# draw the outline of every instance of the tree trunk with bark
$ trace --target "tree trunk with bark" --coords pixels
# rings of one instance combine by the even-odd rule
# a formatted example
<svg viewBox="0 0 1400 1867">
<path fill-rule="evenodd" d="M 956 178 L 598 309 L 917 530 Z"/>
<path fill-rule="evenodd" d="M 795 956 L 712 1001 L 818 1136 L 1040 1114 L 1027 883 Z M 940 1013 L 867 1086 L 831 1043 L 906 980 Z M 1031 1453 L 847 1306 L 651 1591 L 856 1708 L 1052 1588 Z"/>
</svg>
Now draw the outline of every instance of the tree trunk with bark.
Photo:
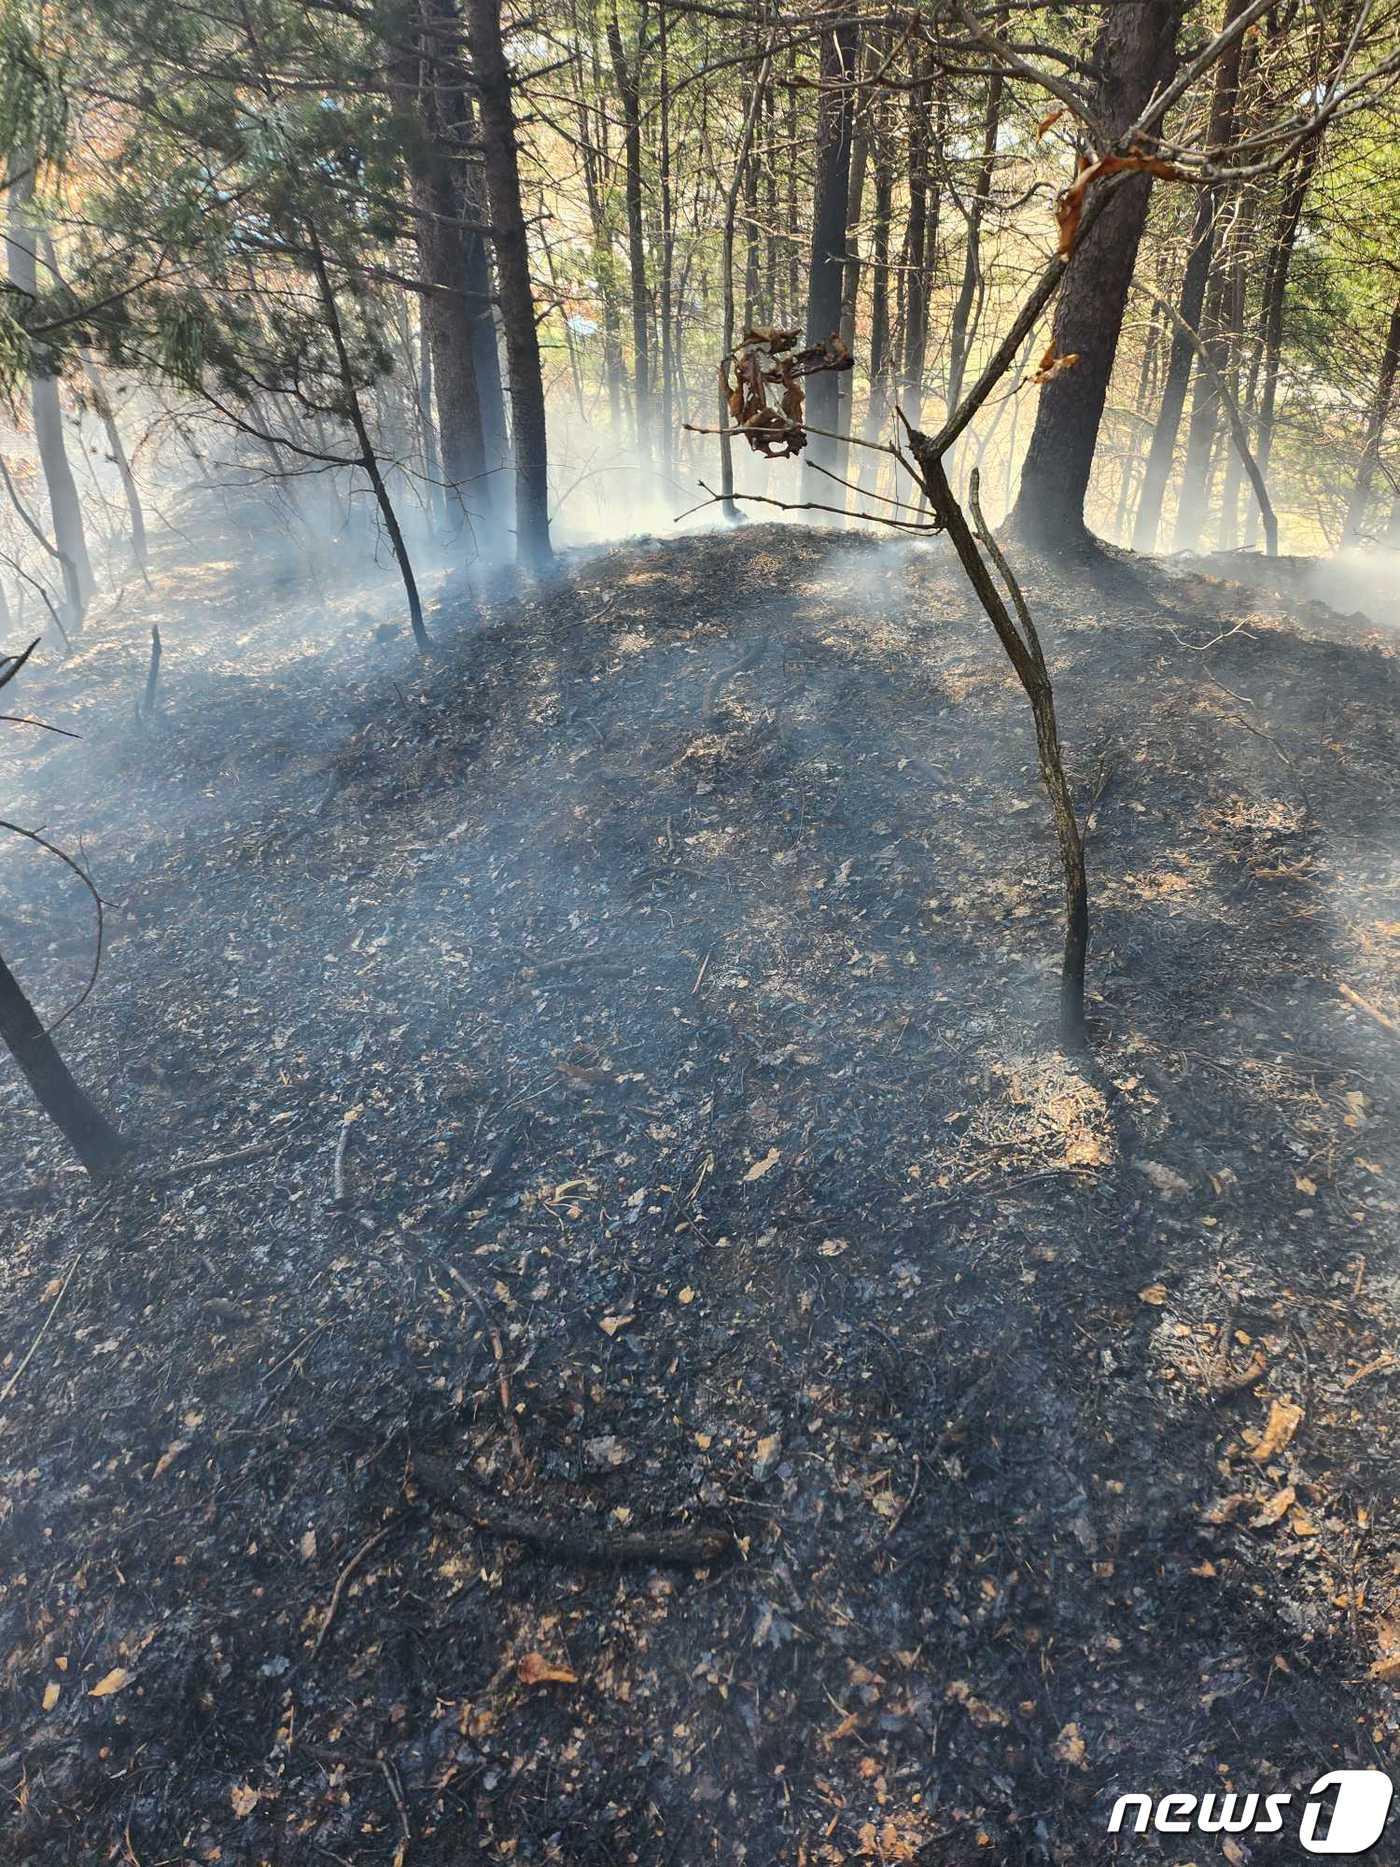
<svg viewBox="0 0 1400 1867">
<path fill-rule="evenodd" d="M 951 410 L 957 406 L 965 374 L 974 307 L 981 279 L 980 230 L 994 179 L 1004 81 L 1001 72 L 994 72 L 989 81 L 983 123 L 982 157 L 972 198 L 967 208 L 967 237 L 962 278 L 950 321 L 947 407 Z"/>
<path fill-rule="evenodd" d="M 425 99 L 423 140 L 411 156 L 413 198 L 418 215 L 417 232 L 421 272 L 426 287 L 422 311 L 423 334 L 431 357 L 445 507 L 449 532 L 458 535 L 470 529 L 472 513 L 481 513 L 482 480 L 486 463 L 473 340 L 473 324 L 466 302 L 467 261 L 465 240 L 450 164 L 439 142 L 442 125 L 430 101 Z"/>
<path fill-rule="evenodd" d="M 870 272 L 871 323 L 868 360 L 869 394 L 865 425 L 865 439 L 880 441 L 891 412 L 891 339 L 889 293 L 889 246 L 893 192 L 893 154 L 889 132 L 888 99 L 883 97 L 878 101 L 872 130 L 873 190 Z M 862 449 L 861 487 L 876 491 L 881 456 Z"/>
<path fill-rule="evenodd" d="M 1272 453 L 1288 279 L 1305 205 L 1320 154 L 1321 139 L 1315 136 L 1298 156 L 1286 188 L 1264 284 L 1260 314 L 1261 348 L 1261 379 L 1255 452 L 1262 473 L 1268 474 Z M 1252 545 L 1257 537 L 1257 524 L 1252 516 L 1246 531 L 1246 543 Z"/>
<path fill-rule="evenodd" d="M 313 270 L 336 357 L 342 393 L 344 416 L 354 433 L 360 452 L 358 464 L 369 480 L 405 589 L 413 636 L 420 653 L 425 655 L 431 646 L 412 563 L 367 424 L 333 286 L 316 224 L 307 220 L 305 229 Z"/>
<path fill-rule="evenodd" d="M 1133 549 L 1149 553 L 1156 544 L 1159 521 L 1196 351 L 1179 324 L 1174 330 L 1163 390 L 1134 525 Z M 1199 193 L 1179 304 L 1180 319 L 1193 331 L 1200 331 L 1208 278 L 1212 268 L 1222 195 L 1218 187 L 1205 187 Z M 1222 55 L 1216 67 L 1207 138 L 1209 147 L 1219 147 L 1229 142 L 1236 119 L 1243 39 L 1235 41 Z M 1232 23 L 1249 0 L 1228 0 L 1221 30 Z"/>
<path fill-rule="evenodd" d="M 30 379 L 33 428 L 50 504 L 55 542 L 62 569 L 69 632 L 77 632 L 96 586 L 87 545 L 81 507 L 66 449 L 58 377 L 52 373 L 47 350 L 38 344 L 31 347 Z M 23 302 L 37 297 L 37 256 L 41 232 L 33 225 L 34 157 L 28 149 L 15 149 L 9 156 L 7 255 L 9 283 Z"/>
<path fill-rule="evenodd" d="M 552 560 L 549 529 L 545 400 L 521 193 L 511 82 L 502 40 L 499 0 L 465 0 L 468 40 L 478 92 L 485 171 L 509 369 L 516 486 L 516 526 L 518 559 L 529 568 L 542 568 Z"/>
<path fill-rule="evenodd" d="M 851 146 L 850 84 L 853 74 L 858 31 L 853 23 L 844 22 L 823 32 L 815 194 L 804 335 L 808 344 L 821 344 L 839 332 L 846 246 Z M 806 416 L 813 427 L 836 433 L 841 423 L 840 374 L 822 371 L 807 380 Z M 811 435 L 805 458 L 810 465 L 836 470 L 838 443 L 822 436 Z M 823 482 L 823 492 L 813 497 L 830 498 L 830 482 Z"/>
<path fill-rule="evenodd" d="M 1399 297 L 1392 311 L 1380 365 L 1376 389 L 1369 409 L 1362 451 L 1343 529 L 1343 546 L 1365 543 L 1365 524 L 1371 501 L 1372 487 L 1400 365 L 1400 301 Z"/>
<path fill-rule="evenodd" d="M 117 469 L 128 511 L 132 559 L 144 577 L 148 567 L 148 545 L 143 506 L 140 494 L 113 407 L 97 369 L 89 357 L 84 356 L 83 367 L 92 395 L 93 406 L 106 435 L 112 463 Z"/>
<path fill-rule="evenodd" d="M 920 425 L 929 318 L 928 271 L 931 132 L 930 114 L 932 83 L 926 78 L 912 91 L 909 109 L 909 211 L 905 238 L 903 352 L 900 380 L 901 407 L 913 425 Z"/>
<path fill-rule="evenodd" d="M 1083 513 L 1097 439 L 1150 194 L 1150 178 L 1136 175 L 1118 185 L 1075 253 L 1064 280 L 1054 319 L 1055 344 L 1059 355 L 1079 354 L 1078 366 L 1054 375 L 1042 388 L 1014 515 L 1015 526 L 1029 541 L 1048 549 L 1074 551 L 1089 543 Z M 1098 113 L 1110 138 L 1124 134 L 1173 71 L 1183 0 L 1118 0 L 1105 7 L 1095 55 Z"/>
<path fill-rule="evenodd" d="M 116 1129 L 88 1095 L 78 1086 L 11 969 L 0 957 L 0 1035 L 44 1111 L 59 1128 L 83 1166 L 95 1177 L 111 1173 L 120 1163 L 127 1149 Z"/>
<path fill-rule="evenodd" d="M 636 449 L 644 465 L 649 460 L 651 445 L 650 303 L 646 267 L 643 209 L 640 82 L 645 16 L 639 29 L 635 60 L 629 61 L 623 45 L 618 17 L 614 11 L 607 28 L 608 43 L 622 106 L 624 133 L 625 192 L 634 366 L 634 416 Z"/>
<path fill-rule="evenodd" d="M 661 460 L 663 471 L 671 472 L 674 461 L 674 273 L 675 235 L 670 118 L 669 21 L 667 0 L 660 0 L 658 13 L 659 101 L 659 148 L 658 181 L 660 196 L 661 252 L 660 290 Z"/>
</svg>

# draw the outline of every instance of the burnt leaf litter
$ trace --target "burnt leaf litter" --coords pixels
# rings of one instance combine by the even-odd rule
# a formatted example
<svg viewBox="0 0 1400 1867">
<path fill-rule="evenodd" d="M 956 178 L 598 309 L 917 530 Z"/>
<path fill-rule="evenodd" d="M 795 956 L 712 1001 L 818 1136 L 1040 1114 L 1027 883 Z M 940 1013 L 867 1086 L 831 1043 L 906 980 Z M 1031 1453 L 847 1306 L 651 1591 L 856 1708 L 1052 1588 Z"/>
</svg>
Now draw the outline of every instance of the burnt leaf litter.
<svg viewBox="0 0 1400 1867">
<path fill-rule="evenodd" d="M 160 715 L 136 723 L 144 625 L 122 616 L 71 665 L 35 668 L 25 706 L 86 737 L 8 745 L 10 814 L 83 854 L 109 905 L 100 988 L 62 1033 L 69 1059 L 146 1149 L 127 1183 L 85 1182 L 6 1075 L 0 1305 L 0 1767 L 6 1859 L 40 1863 L 939 1863 L 1235 1862 L 1292 1858 L 1288 1838 L 1107 1834 L 1121 1793 L 1305 1790 L 1323 1770 L 1400 1762 L 1395 1211 L 1396 636 L 1372 621 L 1228 580 L 1219 564 L 1103 568 L 1091 583 L 1030 566 L 1078 794 L 1091 813 L 1093 1062 L 1067 1061 L 1052 1042 L 1061 891 L 1026 710 L 947 553 L 759 525 L 569 558 L 552 584 L 438 592 L 433 662 L 353 603 L 307 637 L 314 592 L 250 621 L 236 564 L 205 585 L 186 639 L 166 615 Z M 76 892 L 29 850 L 6 855 L 3 940 L 51 1017 L 87 962 Z"/>
</svg>

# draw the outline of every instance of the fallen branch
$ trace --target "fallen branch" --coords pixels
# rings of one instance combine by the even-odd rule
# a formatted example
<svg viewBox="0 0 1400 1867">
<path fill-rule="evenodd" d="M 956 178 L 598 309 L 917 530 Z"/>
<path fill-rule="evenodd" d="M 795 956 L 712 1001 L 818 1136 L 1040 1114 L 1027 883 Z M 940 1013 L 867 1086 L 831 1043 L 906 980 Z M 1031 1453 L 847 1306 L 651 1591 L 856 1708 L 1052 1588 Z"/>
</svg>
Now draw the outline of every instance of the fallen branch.
<svg viewBox="0 0 1400 1867">
<path fill-rule="evenodd" d="M 1343 982 L 1339 984 L 1338 991 L 1344 999 L 1365 1013 L 1384 1029 L 1395 1037 L 1400 1038 L 1400 1024 L 1381 1011 L 1373 1004 L 1354 990 L 1351 986 Z"/>
<path fill-rule="evenodd" d="M 43 1323 L 26 1353 L 0 1392 L 0 1405 L 8 1401 L 25 1370 L 45 1336 L 64 1297 L 74 1274 L 85 1253 L 79 1252 L 73 1259 Z"/>
<path fill-rule="evenodd" d="M 920 1218 L 954 1208 L 971 1200 L 996 1198 L 1032 1183 L 1050 1179 L 1057 1179 L 1064 1175 L 1096 1178 L 1098 1170 L 1086 1165 L 1065 1163 L 1055 1167 L 1039 1170 L 990 1186 L 967 1186 L 952 1196 L 921 1209 Z"/>
<path fill-rule="evenodd" d="M 635 1564 L 698 1566 L 715 1562 L 732 1547 L 732 1534 L 721 1528 L 686 1529 L 656 1526 L 632 1530 L 593 1529 L 579 1523 L 555 1524 L 526 1512 L 495 1505 L 475 1495 L 446 1461 L 416 1451 L 413 1458 L 414 1479 L 426 1495 L 488 1536 L 525 1543 L 557 1559 L 592 1565 Z"/>
<path fill-rule="evenodd" d="M 266 1143 L 175 1165 L 156 1174 L 142 1177 L 135 1183 L 145 1186 L 161 1186 L 175 1184 L 203 1173 L 220 1171 L 274 1154 L 280 1149 L 278 1143 Z"/>
<path fill-rule="evenodd" d="M 406 1804 L 397 1769 L 386 1759 L 380 1758 L 379 1766 L 389 1787 L 400 1820 L 401 1838 L 395 1849 L 392 1867 L 404 1867 L 412 1838 L 412 1832 Z"/>
<path fill-rule="evenodd" d="M 334 1621 L 344 1589 L 350 1578 L 367 1555 L 385 1539 L 396 1524 L 396 1519 L 382 1528 L 361 1544 L 341 1570 L 335 1584 L 323 1618 L 311 1648 L 309 1658 L 313 1660 L 317 1657 Z"/>
<path fill-rule="evenodd" d="M 346 1163 L 350 1138 L 357 1112 L 352 1111 L 343 1116 L 338 1137 L 333 1161 L 332 1180 L 332 1209 L 341 1212 L 347 1210 L 352 1202 L 349 1193 Z"/>
<path fill-rule="evenodd" d="M 152 1175 L 131 1174 L 118 1177 L 117 1184 L 131 1191 L 172 1185 L 206 1172 L 215 1172 L 280 1152 L 281 1143 L 268 1143 L 177 1164 Z M 51 1193 L 59 1192 L 77 1182 L 85 1182 L 90 1178 L 85 1168 L 75 1166 L 61 1169 L 53 1175 L 16 1191 L 9 1199 L 10 1205 L 26 1205 Z"/>
</svg>

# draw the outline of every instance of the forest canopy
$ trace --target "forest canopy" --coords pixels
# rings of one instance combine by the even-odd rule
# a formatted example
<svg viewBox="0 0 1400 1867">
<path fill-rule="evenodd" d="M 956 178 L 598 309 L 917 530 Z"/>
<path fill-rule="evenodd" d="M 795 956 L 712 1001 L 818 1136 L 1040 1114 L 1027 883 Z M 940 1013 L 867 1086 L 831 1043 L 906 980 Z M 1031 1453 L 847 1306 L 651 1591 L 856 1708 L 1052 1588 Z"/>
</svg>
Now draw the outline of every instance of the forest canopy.
<svg viewBox="0 0 1400 1867">
<path fill-rule="evenodd" d="M 827 428 L 800 475 L 745 457 L 738 492 L 812 502 L 818 474 L 836 472 L 838 507 L 905 496 L 893 466 L 849 446 L 948 418 L 1002 343 L 1045 266 L 1088 202 L 1119 189 L 1074 281 L 1037 309 L 958 463 L 980 465 L 991 510 L 1020 505 L 1047 538 L 1090 527 L 1142 549 L 1259 543 L 1263 484 L 1286 550 L 1327 550 L 1389 537 L 1395 484 L 1389 423 L 1397 350 L 1394 0 L 1276 0 L 1276 4 L 1000 4 L 795 11 L 661 3 L 510 8 L 254 0 L 231 10 L 101 0 L 79 7 L 6 0 L 1 108 L 10 258 L 0 309 L 0 362 L 9 394 L 56 375 L 146 473 L 176 472 L 193 457 L 283 498 L 357 499 L 369 485 L 388 534 L 457 536 L 468 559 L 546 552 L 551 518 L 581 537 L 598 532 L 623 488 L 662 523 L 715 471 L 712 439 L 716 362 L 749 328 L 787 328 L 850 353 L 850 376 L 814 384 L 810 426 Z M 91 593 L 90 554 L 51 441 L 46 455 L 58 558 L 9 511 L 13 581 L 32 598 L 59 565 L 71 622 Z M 82 468 L 119 500 L 131 478 L 101 459 Z M 1093 338 L 1074 342 L 1074 298 L 1093 306 Z"/>
</svg>

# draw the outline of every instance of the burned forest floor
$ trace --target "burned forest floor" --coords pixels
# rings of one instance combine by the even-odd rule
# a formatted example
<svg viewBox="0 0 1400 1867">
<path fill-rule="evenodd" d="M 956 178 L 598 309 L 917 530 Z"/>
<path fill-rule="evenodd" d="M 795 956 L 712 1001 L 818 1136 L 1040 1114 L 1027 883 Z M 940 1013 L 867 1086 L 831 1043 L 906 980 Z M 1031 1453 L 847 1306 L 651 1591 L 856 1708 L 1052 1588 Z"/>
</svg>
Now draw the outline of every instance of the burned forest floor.
<svg viewBox="0 0 1400 1867">
<path fill-rule="evenodd" d="M 1062 895 L 1026 705 L 945 548 L 756 524 L 567 558 L 550 583 L 436 591 L 432 661 L 415 660 L 387 583 L 363 604 L 300 589 L 256 611 L 238 559 L 155 578 L 166 645 L 157 718 L 137 723 L 146 634 L 135 604 L 6 695 L 82 741 L 7 728 L 5 814 L 83 860 L 107 903 L 101 978 L 58 1041 L 144 1152 L 128 1179 L 97 1186 L 74 1174 L 10 1071 L 0 1073 L 0 1858 L 45 1863 L 701 1864 L 1230 1862 L 1302 1859 L 1295 1835 L 1107 1834 L 1121 1793 L 1304 1792 L 1326 1770 L 1400 1765 L 1400 1238 L 1397 1209 L 1399 635 L 1385 623 L 1233 580 L 1224 564 L 1104 564 L 1090 577 L 1020 560 L 1046 640 L 1092 867 L 1091 1060 L 1067 1060 L 1053 1042 Z M 0 868 L 0 942 L 50 1019 L 78 994 L 90 964 L 89 904 L 62 864 L 16 842 Z"/>
</svg>

